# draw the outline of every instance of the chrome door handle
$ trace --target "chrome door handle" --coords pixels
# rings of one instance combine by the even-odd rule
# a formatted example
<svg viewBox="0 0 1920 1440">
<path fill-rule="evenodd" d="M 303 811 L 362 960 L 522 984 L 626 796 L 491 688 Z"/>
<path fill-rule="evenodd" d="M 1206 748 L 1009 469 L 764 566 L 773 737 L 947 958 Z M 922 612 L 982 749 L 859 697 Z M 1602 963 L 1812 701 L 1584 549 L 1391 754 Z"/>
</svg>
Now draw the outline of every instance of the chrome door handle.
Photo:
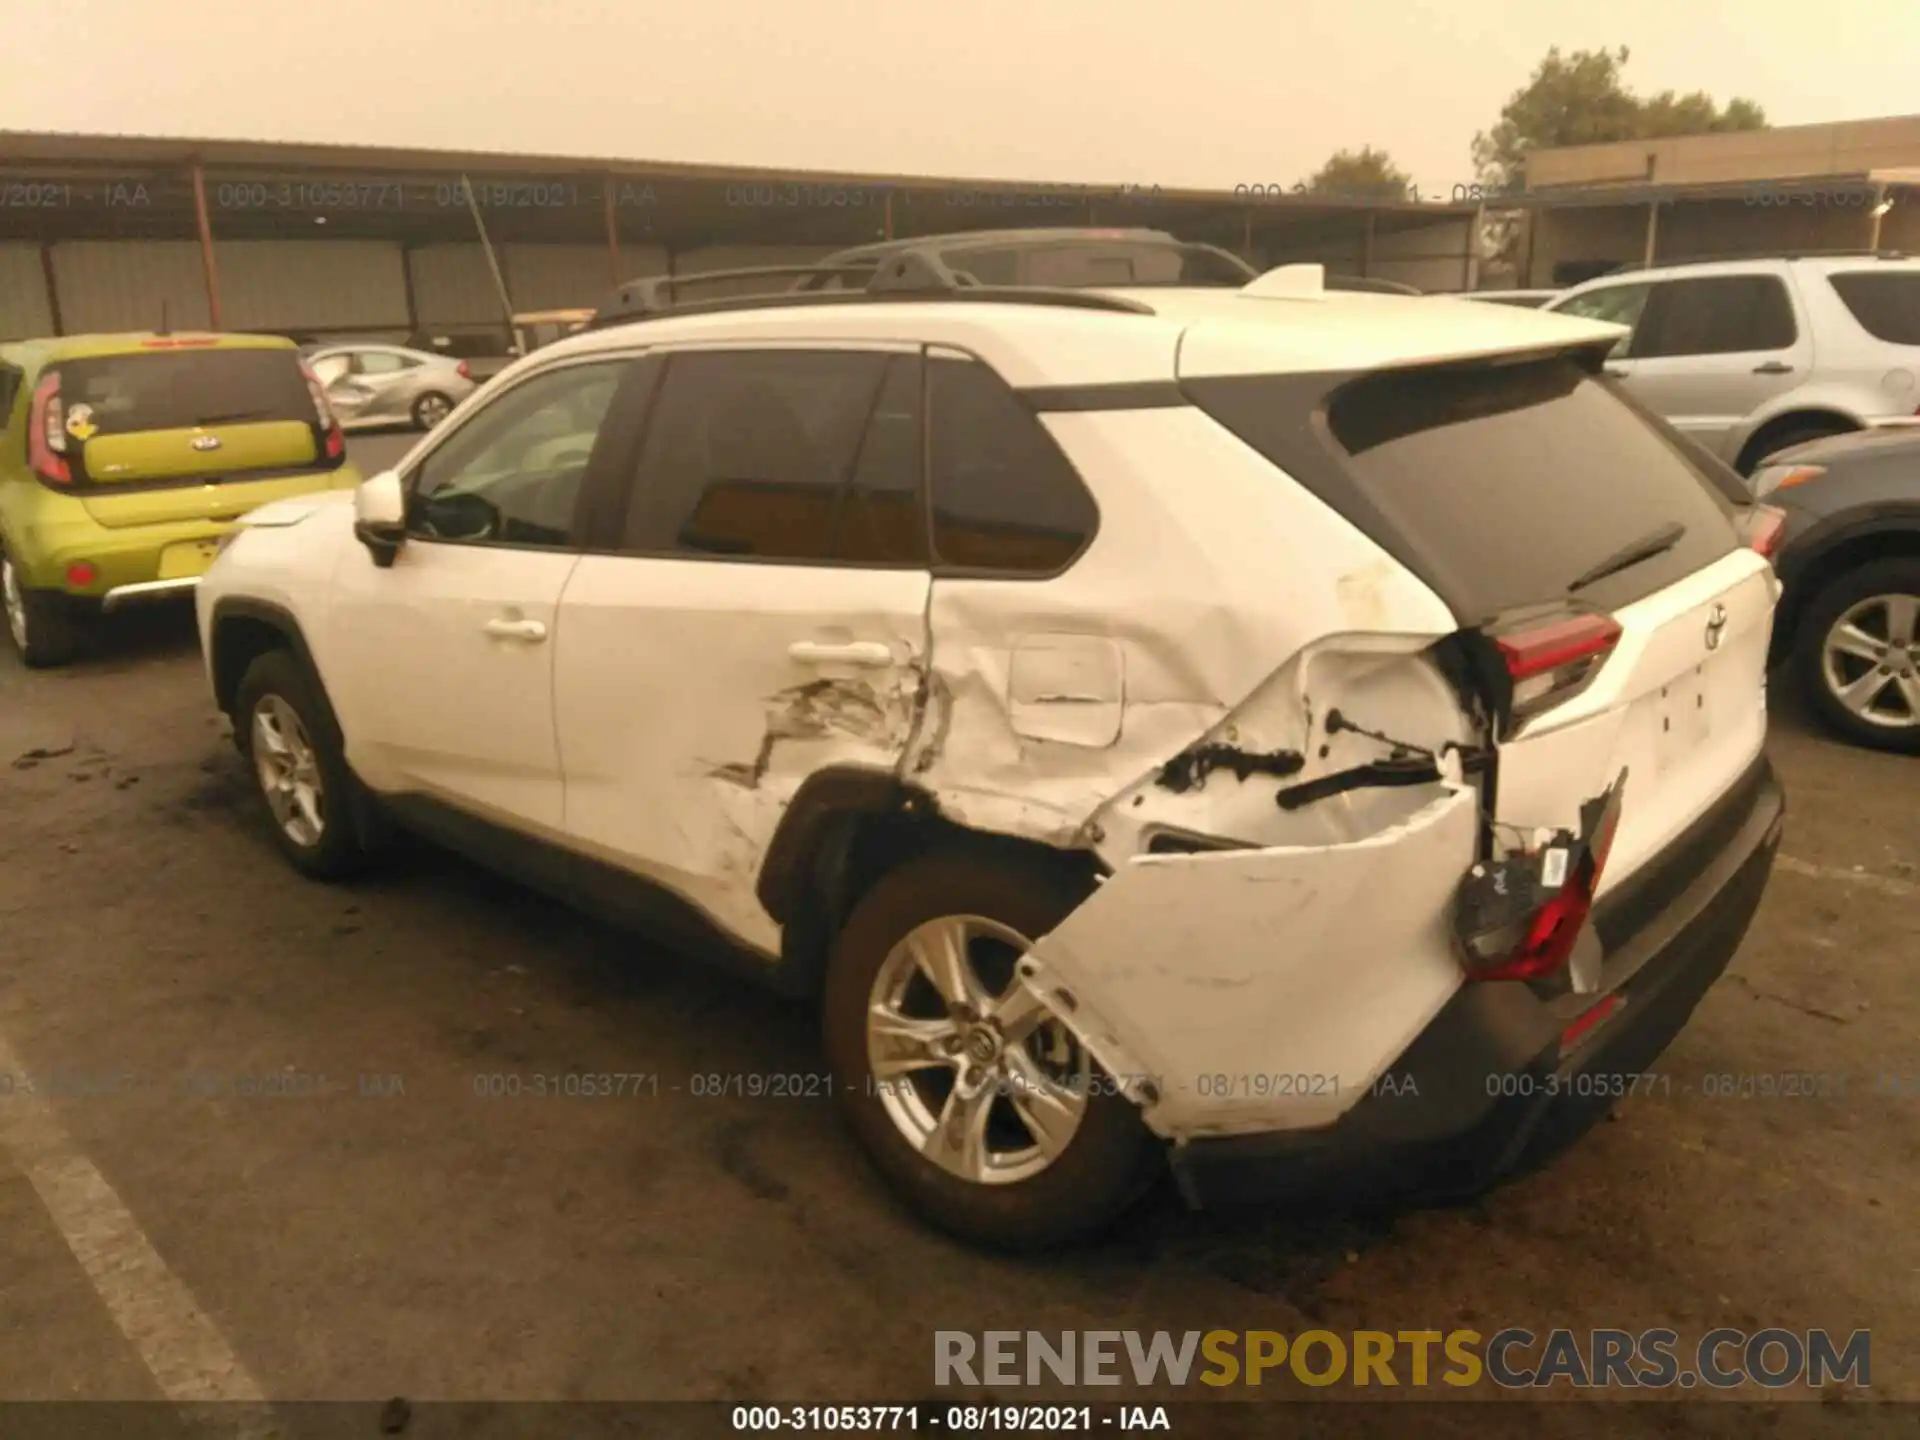
<svg viewBox="0 0 1920 1440">
<path fill-rule="evenodd" d="M 788 646 L 788 654 L 791 659 L 804 664 L 847 664 L 865 667 L 879 667 L 893 663 L 893 653 L 888 645 L 873 641 L 862 641 L 842 643 L 799 641 Z"/>
<path fill-rule="evenodd" d="M 484 632 L 490 636 L 534 642 L 544 641 L 547 636 L 547 627 L 542 621 L 494 619 L 486 622 L 483 627 Z"/>
</svg>

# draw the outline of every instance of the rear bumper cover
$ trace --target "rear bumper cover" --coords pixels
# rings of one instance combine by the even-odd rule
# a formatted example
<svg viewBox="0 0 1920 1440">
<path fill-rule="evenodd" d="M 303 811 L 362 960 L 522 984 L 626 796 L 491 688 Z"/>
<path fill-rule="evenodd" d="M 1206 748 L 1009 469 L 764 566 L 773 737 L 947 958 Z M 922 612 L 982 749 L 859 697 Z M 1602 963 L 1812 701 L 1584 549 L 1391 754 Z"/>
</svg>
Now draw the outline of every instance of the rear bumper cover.
<svg viewBox="0 0 1920 1440">
<path fill-rule="evenodd" d="M 1171 1163 L 1183 1193 L 1193 1206 L 1286 1201 L 1344 1193 L 1370 1200 L 1447 1200 L 1467 1197 L 1556 1153 L 1612 1108 L 1668 1047 L 1740 945 L 1769 878 L 1784 823 L 1784 796 L 1765 758 L 1621 897 L 1605 896 L 1594 924 L 1611 943 L 1606 970 L 1618 1008 L 1568 1055 L 1560 1048 L 1567 1017 L 1520 982 L 1464 985 L 1372 1090 L 1334 1124 L 1321 1129 L 1192 1140 L 1175 1148 Z"/>
</svg>

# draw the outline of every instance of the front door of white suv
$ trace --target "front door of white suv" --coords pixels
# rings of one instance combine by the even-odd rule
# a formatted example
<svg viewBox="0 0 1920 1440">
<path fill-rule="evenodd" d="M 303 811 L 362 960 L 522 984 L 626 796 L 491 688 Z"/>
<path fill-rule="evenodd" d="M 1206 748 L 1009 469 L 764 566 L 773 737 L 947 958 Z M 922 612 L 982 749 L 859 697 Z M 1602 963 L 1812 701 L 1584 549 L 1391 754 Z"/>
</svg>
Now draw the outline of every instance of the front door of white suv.
<svg viewBox="0 0 1920 1440">
<path fill-rule="evenodd" d="M 329 620 L 331 671 L 328 677 L 357 772 L 377 791 L 424 795 L 502 824 L 556 832 L 561 822 L 562 797 L 553 709 L 553 643 L 561 594 L 579 559 L 576 508 L 595 442 L 628 362 L 600 360 L 551 369 L 515 384 L 455 426 L 404 475 L 409 534 L 391 567 L 378 568 L 356 546 L 336 574 Z"/>
<path fill-rule="evenodd" d="M 561 600 L 554 695 L 565 784 L 565 831 L 573 847 L 647 877 L 688 901 L 735 938 L 771 954 L 780 932 L 755 895 L 762 857 L 793 794 L 808 777 L 831 766 L 896 773 L 918 722 L 928 649 L 927 614 L 931 582 L 921 490 L 921 359 L 915 346 L 754 345 L 655 349 L 665 360 L 611 552 L 584 555 Z"/>
</svg>

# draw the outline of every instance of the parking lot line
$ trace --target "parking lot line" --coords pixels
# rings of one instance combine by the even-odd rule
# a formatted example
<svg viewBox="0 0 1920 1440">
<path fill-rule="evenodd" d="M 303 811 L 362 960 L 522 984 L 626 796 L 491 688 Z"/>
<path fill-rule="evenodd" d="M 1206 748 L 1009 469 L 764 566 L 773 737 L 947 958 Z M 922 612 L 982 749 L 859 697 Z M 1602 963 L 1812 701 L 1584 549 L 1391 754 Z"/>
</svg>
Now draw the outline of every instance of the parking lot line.
<svg viewBox="0 0 1920 1440">
<path fill-rule="evenodd" d="M 265 1408 L 264 1393 L 184 1284 L 167 1267 L 134 1218 L 98 1169 L 76 1149 L 47 1097 L 15 1089 L 0 1101 L 0 1147 L 10 1154 L 28 1179 L 117 1325 L 135 1349 L 167 1399 L 183 1406 L 238 1401 L 244 1406 Z M 19 1076 L 27 1073 L 4 1036 L 0 1036 L 0 1074 Z M 246 1433 L 262 1433 L 266 1416 L 237 1413 L 230 1416 Z"/>
</svg>

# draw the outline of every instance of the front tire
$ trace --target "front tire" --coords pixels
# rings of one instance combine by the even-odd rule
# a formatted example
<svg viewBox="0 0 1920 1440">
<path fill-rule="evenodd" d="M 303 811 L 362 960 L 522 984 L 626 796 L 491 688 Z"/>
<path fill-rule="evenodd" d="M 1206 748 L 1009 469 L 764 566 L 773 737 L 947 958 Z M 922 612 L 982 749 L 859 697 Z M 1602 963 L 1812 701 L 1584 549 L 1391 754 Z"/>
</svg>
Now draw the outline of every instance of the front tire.
<svg viewBox="0 0 1920 1440">
<path fill-rule="evenodd" d="M 0 602 L 4 607 L 6 624 L 11 640 L 27 667 L 36 669 L 60 667 L 71 661 L 79 650 L 80 629 L 66 594 L 25 588 L 8 555 L 0 551 Z"/>
<path fill-rule="evenodd" d="M 845 1115 L 859 1143 L 888 1182 L 915 1210 L 943 1230 L 971 1243 L 1013 1252 L 1042 1249 L 1086 1237 L 1113 1222 L 1152 1182 L 1161 1153 L 1135 1109 L 1015 970 L 1032 941 L 1054 929 L 1083 898 L 1077 887 L 1037 865 L 965 851 L 947 851 L 910 862 L 879 881 L 856 906 L 836 944 L 826 978 L 823 1014 L 827 1058 Z"/>
<path fill-rule="evenodd" d="M 1818 718 L 1832 733 L 1860 745 L 1899 753 L 1920 754 L 1920 558 L 1898 557 L 1869 563 L 1840 577 L 1813 598 L 1798 629 L 1794 660 L 1800 684 Z"/>
<path fill-rule="evenodd" d="M 295 868 L 312 879 L 343 879 L 364 870 L 374 856 L 357 821 L 358 787 L 319 696 L 317 685 L 290 652 L 273 649 L 253 660 L 236 693 L 234 732 L 268 815 L 277 846 Z"/>
</svg>

